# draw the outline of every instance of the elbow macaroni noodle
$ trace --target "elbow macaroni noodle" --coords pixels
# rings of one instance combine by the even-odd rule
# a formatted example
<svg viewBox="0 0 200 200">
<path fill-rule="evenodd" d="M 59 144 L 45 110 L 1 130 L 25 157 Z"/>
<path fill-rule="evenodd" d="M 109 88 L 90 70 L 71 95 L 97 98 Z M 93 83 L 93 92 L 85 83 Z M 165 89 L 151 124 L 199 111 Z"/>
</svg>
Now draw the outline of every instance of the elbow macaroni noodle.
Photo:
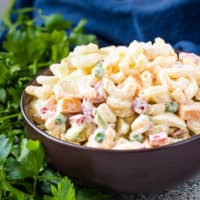
<svg viewBox="0 0 200 200">
<path fill-rule="evenodd" d="M 146 43 L 134 41 L 128 46 L 113 46 L 101 48 L 94 44 L 90 44 L 76 47 L 69 55 L 58 64 L 54 64 L 50 66 L 52 76 L 38 76 L 36 79 L 39 85 L 35 86 L 31 85 L 26 88 L 26 92 L 34 97 L 30 104 L 29 114 L 38 127 L 42 127 L 48 134 L 66 141 L 90 147 L 110 149 L 135 149 L 152 148 L 169 144 L 186 139 L 195 134 L 200 134 L 200 58 L 194 54 L 181 52 L 177 55 L 172 47 L 160 38 L 156 38 L 154 43 L 148 42 Z"/>
</svg>

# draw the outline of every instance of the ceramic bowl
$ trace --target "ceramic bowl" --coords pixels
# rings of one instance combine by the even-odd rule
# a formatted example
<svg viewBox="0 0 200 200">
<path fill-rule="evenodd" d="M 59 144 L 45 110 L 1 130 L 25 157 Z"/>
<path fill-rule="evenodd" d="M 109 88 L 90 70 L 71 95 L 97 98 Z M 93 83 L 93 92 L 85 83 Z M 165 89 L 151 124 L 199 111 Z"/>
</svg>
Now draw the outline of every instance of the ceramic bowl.
<svg viewBox="0 0 200 200">
<path fill-rule="evenodd" d="M 189 139 L 169 145 L 153 149 L 133 150 L 106 150 L 86 147 L 60 140 L 46 133 L 38 128 L 31 119 L 28 113 L 28 105 L 32 98 L 31 96 L 23 92 L 21 99 L 21 111 L 25 121 L 25 126 L 29 138 L 41 141 L 45 149 L 47 162 L 54 168 L 64 175 L 69 177 L 76 182 L 91 186 L 96 186 L 101 188 L 118 192 L 138 192 L 157 191 L 179 183 L 185 180 L 198 172 L 200 168 L 200 156 L 199 152 L 200 146 L 200 136 L 195 136 Z M 46 75 L 50 73 L 47 69 L 41 73 Z M 29 84 L 36 84 L 35 79 Z"/>
</svg>

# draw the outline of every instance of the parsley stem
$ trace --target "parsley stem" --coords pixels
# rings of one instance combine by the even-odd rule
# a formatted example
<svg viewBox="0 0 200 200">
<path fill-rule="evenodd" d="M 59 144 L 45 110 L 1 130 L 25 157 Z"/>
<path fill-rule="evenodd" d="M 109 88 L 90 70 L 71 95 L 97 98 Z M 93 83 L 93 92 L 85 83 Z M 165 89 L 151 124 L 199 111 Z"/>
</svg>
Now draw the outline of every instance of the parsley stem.
<svg viewBox="0 0 200 200">
<path fill-rule="evenodd" d="M 21 114 L 20 113 L 16 113 L 14 114 L 5 116 L 0 118 L 0 121 L 8 120 L 9 119 L 17 117 Z"/>
<path fill-rule="evenodd" d="M 36 193 L 37 179 L 39 177 L 35 176 L 32 178 L 34 178 L 33 189 L 33 195 L 35 198 Z"/>
<path fill-rule="evenodd" d="M 57 180 L 61 180 L 62 178 L 63 177 L 50 176 L 39 176 L 36 178 L 41 179 L 48 179 L 53 180 L 51 179 Z"/>
</svg>

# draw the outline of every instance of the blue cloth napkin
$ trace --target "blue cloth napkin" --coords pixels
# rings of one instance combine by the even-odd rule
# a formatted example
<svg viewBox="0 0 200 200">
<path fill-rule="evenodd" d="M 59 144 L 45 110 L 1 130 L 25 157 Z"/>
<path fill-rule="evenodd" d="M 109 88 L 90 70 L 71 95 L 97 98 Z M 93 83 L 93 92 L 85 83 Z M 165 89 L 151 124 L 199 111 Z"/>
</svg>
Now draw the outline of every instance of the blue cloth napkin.
<svg viewBox="0 0 200 200">
<path fill-rule="evenodd" d="M 67 19 L 71 20 L 75 25 L 81 18 L 85 18 L 89 21 L 85 29 L 88 32 L 95 33 L 101 42 L 101 45 L 114 44 L 122 44 L 126 45 L 133 40 L 146 41 L 152 40 L 156 37 L 162 37 L 176 48 L 186 51 L 200 54 L 200 0 L 28 0 L 17 0 L 16 4 L 16 8 L 19 8 L 27 6 L 32 6 L 43 10 L 44 14 L 59 13 L 63 15 Z"/>
</svg>

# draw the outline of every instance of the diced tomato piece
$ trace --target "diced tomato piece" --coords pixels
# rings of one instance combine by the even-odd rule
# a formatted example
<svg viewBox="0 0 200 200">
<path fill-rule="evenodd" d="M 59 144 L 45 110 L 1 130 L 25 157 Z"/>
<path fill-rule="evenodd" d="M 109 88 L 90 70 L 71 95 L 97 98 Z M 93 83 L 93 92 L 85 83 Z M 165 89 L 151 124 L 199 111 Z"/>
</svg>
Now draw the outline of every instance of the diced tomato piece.
<svg viewBox="0 0 200 200">
<path fill-rule="evenodd" d="M 200 118 L 200 103 L 196 102 L 192 103 L 182 104 L 180 107 L 180 113 L 179 111 L 180 117 L 184 120 L 199 120 Z"/>
<path fill-rule="evenodd" d="M 161 133 L 150 134 L 149 137 L 149 141 L 152 146 L 161 146 L 167 144 L 168 140 L 168 136 L 166 132 L 159 132 Z"/>
<path fill-rule="evenodd" d="M 58 112 L 60 112 L 64 114 L 72 113 L 76 113 L 81 112 L 81 103 L 80 99 L 76 98 L 64 98 L 66 99 L 62 99 L 58 101 L 58 105 L 57 108 Z"/>
</svg>

